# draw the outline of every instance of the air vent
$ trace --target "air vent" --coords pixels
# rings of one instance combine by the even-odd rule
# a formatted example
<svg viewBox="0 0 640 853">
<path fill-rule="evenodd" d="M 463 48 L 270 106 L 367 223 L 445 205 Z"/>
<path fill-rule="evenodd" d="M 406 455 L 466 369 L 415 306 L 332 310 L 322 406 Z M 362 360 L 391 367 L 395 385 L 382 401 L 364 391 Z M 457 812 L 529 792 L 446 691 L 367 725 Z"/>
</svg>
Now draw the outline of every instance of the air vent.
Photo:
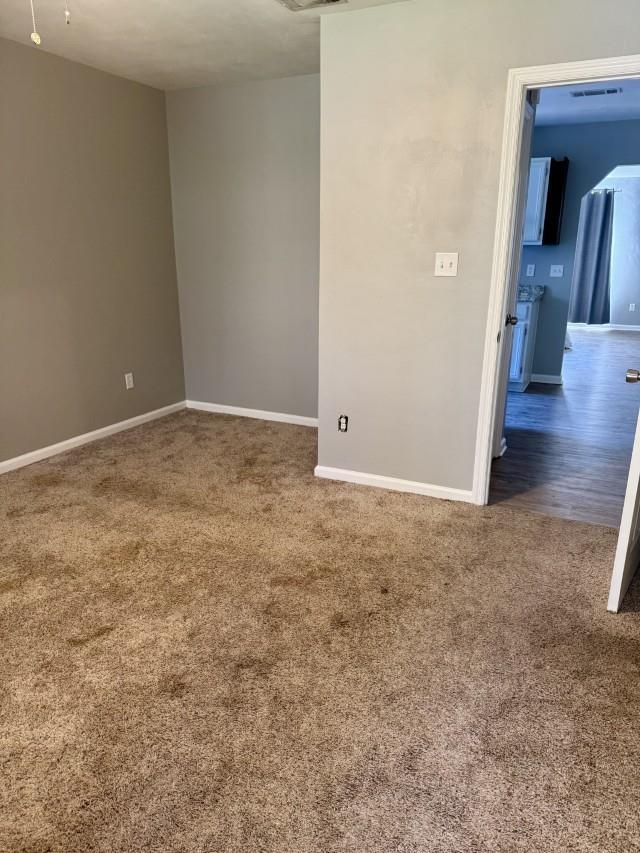
<svg viewBox="0 0 640 853">
<path fill-rule="evenodd" d="M 590 97 L 597 96 L 614 95 L 622 93 L 622 88 L 617 87 L 615 88 L 589 89 L 572 91 L 570 94 L 574 98 Z"/>
<path fill-rule="evenodd" d="M 314 9 L 334 5 L 346 3 L 349 0 L 279 0 L 279 2 L 291 11 L 301 11 Z"/>
</svg>

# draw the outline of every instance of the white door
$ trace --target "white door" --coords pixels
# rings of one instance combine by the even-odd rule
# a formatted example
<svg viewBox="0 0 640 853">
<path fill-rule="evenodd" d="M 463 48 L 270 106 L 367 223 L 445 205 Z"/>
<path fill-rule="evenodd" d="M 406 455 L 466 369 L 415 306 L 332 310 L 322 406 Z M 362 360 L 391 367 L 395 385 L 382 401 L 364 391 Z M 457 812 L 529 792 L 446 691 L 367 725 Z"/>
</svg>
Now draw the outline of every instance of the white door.
<svg viewBox="0 0 640 853">
<path fill-rule="evenodd" d="M 640 417 L 639 415 L 634 441 L 621 522 L 611 581 L 608 604 L 608 610 L 617 612 L 640 562 Z"/>
<path fill-rule="evenodd" d="M 525 109 L 520 156 L 518 196 L 516 206 L 516 219 L 514 225 L 514 236 L 509 265 L 509 285 L 506 298 L 505 313 L 516 315 L 517 288 L 520 272 L 524 218 L 530 159 L 535 117 L 535 108 L 527 101 Z M 503 437 L 512 340 L 513 326 L 507 325 L 502 329 L 501 338 L 500 363 L 498 370 L 498 386 L 496 398 L 496 409 L 492 442 L 492 454 L 494 458 L 500 456 L 504 451 Z"/>
</svg>

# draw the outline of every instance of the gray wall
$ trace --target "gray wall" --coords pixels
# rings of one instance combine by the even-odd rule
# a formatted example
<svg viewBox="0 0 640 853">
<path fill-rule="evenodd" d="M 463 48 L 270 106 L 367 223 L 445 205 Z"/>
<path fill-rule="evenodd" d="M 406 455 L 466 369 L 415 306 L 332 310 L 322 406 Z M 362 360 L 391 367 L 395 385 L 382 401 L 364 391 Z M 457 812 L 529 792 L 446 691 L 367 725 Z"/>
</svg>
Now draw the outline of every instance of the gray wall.
<svg viewBox="0 0 640 853">
<path fill-rule="evenodd" d="M 603 15 L 600 0 L 543 0 L 533 7 L 529 0 L 456 0 L 417 0 L 372 8 L 332 13 L 322 16 L 322 92 L 320 306 L 319 464 L 471 490 L 497 201 L 498 177 L 508 68 L 640 52 L 637 0 L 616 0 Z M 435 251 L 460 251 L 458 278 L 433 278 Z M 347 434 L 336 431 L 339 413 L 351 415 Z"/>
<path fill-rule="evenodd" d="M 319 77 L 314 75 L 271 80 L 237 86 L 184 90 L 167 94 L 173 203 L 187 397 L 194 400 L 308 416 L 317 414 L 319 186 Z"/>
<path fill-rule="evenodd" d="M 164 94 L 16 43 L 0 39 L 0 451 L 0 461 L 183 399 L 184 392 L 172 230 Z M 134 370 L 136 389 L 125 392 L 123 373 Z"/>
<path fill-rule="evenodd" d="M 618 164 L 634 164 L 640 162 L 640 121 L 618 121 L 618 122 L 536 127 L 533 142 L 533 156 L 569 157 L 570 162 L 560 244 L 556 246 L 523 246 L 521 281 L 544 284 L 547 288 L 541 304 L 533 369 L 535 373 L 558 375 L 561 371 L 581 198 Z M 640 293 L 633 299 L 627 299 L 626 310 L 622 309 L 625 297 L 612 279 L 612 310 L 611 323 L 632 324 L 640 321 Z M 563 278 L 549 278 L 550 264 L 564 264 Z M 525 272 L 527 263 L 537 265 L 534 278 L 525 278 Z M 636 314 L 628 313 L 628 304 L 632 301 L 638 303 Z"/>
</svg>

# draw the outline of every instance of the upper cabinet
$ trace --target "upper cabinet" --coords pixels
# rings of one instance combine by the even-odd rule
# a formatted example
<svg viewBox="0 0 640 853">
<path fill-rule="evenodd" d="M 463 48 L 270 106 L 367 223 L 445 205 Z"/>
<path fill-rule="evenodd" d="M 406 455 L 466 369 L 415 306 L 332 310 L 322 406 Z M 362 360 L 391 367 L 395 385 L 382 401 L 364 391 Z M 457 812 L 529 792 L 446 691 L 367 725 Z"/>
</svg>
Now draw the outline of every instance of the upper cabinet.
<svg viewBox="0 0 640 853">
<path fill-rule="evenodd" d="M 569 162 L 568 157 L 560 161 L 550 157 L 540 157 L 531 159 L 525 214 L 523 241 L 524 245 L 557 245 L 560 241 L 560 232 Z"/>
</svg>

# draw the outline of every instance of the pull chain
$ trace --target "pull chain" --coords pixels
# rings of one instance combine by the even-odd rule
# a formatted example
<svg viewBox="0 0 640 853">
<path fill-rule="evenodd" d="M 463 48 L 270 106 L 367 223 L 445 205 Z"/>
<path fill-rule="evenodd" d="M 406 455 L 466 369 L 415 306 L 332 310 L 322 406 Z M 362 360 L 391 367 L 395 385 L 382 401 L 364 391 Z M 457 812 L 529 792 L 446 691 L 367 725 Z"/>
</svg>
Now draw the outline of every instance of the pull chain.
<svg viewBox="0 0 640 853">
<path fill-rule="evenodd" d="M 36 20 L 34 6 L 34 0 L 30 0 L 30 6 L 32 22 L 32 32 L 30 37 L 32 42 L 38 47 L 41 43 L 41 37 L 37 30 Z M 68 0 L 64 0 L 64 13 L 65 23 L 69 26 L 71 18 L 71 14 L 69 9 Z"/>
<path fill-rule="evenodd" d="M 35 15 L 33 0 L 30 0 L 30 4 L 33 30 L 30 36 L 33 43 L 38 47 L 41 43 L 41 38 L 37 30 Z"/>
</svg>

